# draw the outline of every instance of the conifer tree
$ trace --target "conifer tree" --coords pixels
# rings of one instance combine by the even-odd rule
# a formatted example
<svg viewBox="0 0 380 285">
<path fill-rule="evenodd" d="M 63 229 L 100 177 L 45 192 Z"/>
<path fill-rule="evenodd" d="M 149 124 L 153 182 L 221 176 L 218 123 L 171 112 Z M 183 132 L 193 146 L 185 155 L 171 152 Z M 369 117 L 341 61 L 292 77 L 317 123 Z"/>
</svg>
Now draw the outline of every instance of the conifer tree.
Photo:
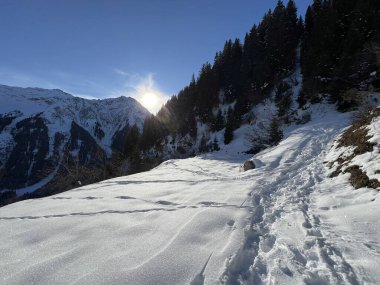
<svg viewBox="0 0 380 285">
<path fill-rule="evenodd" d="M 220 149 L 217 138 L 215 137 L 213 141 L 212 147 L 213 151 L 219 151 Z"/>
<path fill-rule="evenodd" d="M 219 131 L 223 129 L 224 127 L 224 117 L 223 117 L 221 109 L 219 109 L 214 121 L 212 128 L 213 131 Z"/>
<path fill-rule="evenodd" d="M 131 155 L 136 146 L 139 144 L 140 140 L 140 132 L 138 127 L 135 123 L 127 133 L 126 138 L 124 146 L 124 153 L 127 157 Z"/>
<path fill-rule="evenodd" d="M 146 150 L 156 145 L 160 140 L 160 139 L 164 138 L 167 133 L 165 129 L 165 127 L 162 122 L 159 121 L 156 117 L 152 115 L 151 117 L 147 117 L 144 122 L 143 131 L 141 138 L 141 146 L 143 150 Z"/>
<path fill-rule="evenodd" d="M 207 144 L 207 139 L 205 135 L 203 134 L 201 139 L 200 141 L 199 148 L 199 152 L 202 153 L 209 151 L 209 148 Z"/>
<path fill-rule="evenodd" d="M 128 160 L 129 162 L 129 173 L 132 174 L 137 173 L 143 171 L 143 161 L 141 157 L 141 153 L 138 145 L 135 145 L 130 155 Z"/>
<path fill-rule="evenodd" d="M 270 140 L 273 145 L 277 145 L 282 139 L 283 137 L 283 133 L 280 127 L 280 124 L 278 120 L 274 117 L 273 117 L 270 124 L 269 134 L 270 136 Z"/>
<path fill-rule="evenodd" d="M 229 108 L 227 120 L 227 122 L 224 135 L 224 142 L 225 144 L 229 144 L 233 139 L 233 132 L 235 124 L 234 119 L 233 112 L 231 108 Z"/>
</svg>

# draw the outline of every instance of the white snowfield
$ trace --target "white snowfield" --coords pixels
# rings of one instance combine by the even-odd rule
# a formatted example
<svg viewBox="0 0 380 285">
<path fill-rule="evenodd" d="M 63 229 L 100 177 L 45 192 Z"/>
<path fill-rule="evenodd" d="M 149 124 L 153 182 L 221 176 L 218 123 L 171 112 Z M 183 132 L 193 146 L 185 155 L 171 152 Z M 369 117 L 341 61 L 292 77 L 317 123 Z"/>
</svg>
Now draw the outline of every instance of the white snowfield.
<svg viewBox="0 0 380 285">
<path fill-rule="evenodd" d="M 24 201 L 0 208 L 0 284 L 7 284 L 265 284 L 380 284 L 380 222 L 380 202 L 377 191 L 368 189 L 354 190 L 345 175 L 332 179 L 328 178 L 323 162 L 334 140 L 349 123 L 349 117 L 324 107 L 313 113 L 313 120 L 305 125 L 287 127 L 285 139 L 278 146 L 265 150 L 253 158 L 260 167 L 246 172 L 239 172 L 239 167 L 247 157 L 236 153 L 241 150 L 242 139 L 238 131 L 236 141 L 219 152 L 189 159 L 168 161 L 151 171 L 101 182 L 42 199 Z"/>
</svg>

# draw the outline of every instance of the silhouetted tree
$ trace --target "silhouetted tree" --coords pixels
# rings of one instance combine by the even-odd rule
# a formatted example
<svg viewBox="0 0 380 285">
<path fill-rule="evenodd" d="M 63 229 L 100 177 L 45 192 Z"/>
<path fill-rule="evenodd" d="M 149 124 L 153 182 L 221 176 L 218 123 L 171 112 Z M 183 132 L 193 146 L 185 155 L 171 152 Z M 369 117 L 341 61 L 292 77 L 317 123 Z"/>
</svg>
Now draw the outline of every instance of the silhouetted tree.
<svg viewBox="0 0 380 285">
<path fill-rule="evenodd" d="M 270 125 L 269 131 L 270 141 L 273 145 L 277 145 L 282 139 L 283 137 L 283 133 L 280 127 L 280 124 L 277 118 L 272 118 Z"/>
</svg>

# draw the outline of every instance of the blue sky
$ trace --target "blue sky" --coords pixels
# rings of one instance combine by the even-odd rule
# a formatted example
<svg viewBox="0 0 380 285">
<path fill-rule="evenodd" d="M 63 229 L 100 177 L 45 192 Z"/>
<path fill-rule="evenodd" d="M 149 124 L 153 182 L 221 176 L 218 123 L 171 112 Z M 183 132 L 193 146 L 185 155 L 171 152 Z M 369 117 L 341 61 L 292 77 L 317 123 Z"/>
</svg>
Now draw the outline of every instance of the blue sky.
<svg viewBox="0 0 380 285">
<path fill-rule="evenodd" d="M 274 7 L 277 0 L 142 0 L 20 0 L 0 0 L 0 7 L 0 84 L 28 87 L 58 88 L 77 96 L 86 96 L 98 98 L 115 97 L 120 95 L 138 97 L 142 92 L 153 91 L 162 97 L 174 95 L 189 82 L 193 73 L 197 74 L 202 64 L 208 61 L 212 62 L 216 51 L 221 49 L 228 38 L 243 38 L 245 33 L 249 31 L 253 24 L 258 23 L 267 10 Z M 311 0 L 295 0 L 302 15 Z"/>
</svg>

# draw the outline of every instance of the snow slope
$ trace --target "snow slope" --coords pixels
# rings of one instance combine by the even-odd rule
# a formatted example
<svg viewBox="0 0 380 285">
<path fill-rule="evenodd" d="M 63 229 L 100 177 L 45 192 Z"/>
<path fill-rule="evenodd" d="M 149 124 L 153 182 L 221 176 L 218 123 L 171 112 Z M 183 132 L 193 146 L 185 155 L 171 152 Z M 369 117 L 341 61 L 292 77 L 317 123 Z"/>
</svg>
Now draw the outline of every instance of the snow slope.
<svg viewBox="0 0 380 285">
<path fill-rule="evenodd" d="M 322 164 L 334 140 L 350 122 L 349 115 L 336 113 L 330 105 L 313 106 L 312 121 L 304 125 L 286 127 L 284 140 L 277 146 L 263 151 L 253 158 L 258 168 L 242 173 L 238 168 L 247 157 L 237 154 L 243 144 L 243 139 L 238 139 L 218 152 L 185 160 L 171 160 L 148 172 L 109 180 L 79 188 L 54 196 L 12 204 L 0 209 L 0 281 L 5 284 L 379 284 L 380 244 L 379 229 L 380 200 L 375 198 L 378 191 L 367 189 L 355 191 L 345 178 L 327 179 L 328 170 Z M 242 138 L 238 130 L 234 136 Z"/>
<path fill-rule="evenodd" d="M 238 163 L 230 161 L 223 161 L 210 157 L 168 161 L 152 171 L 131 176 L 114 179 L 69 191 L 59 195 L 37 200 L 31 200 L 15 204 L 1 209 L 0 227 L 2 243 L 0 247 L 0 280 L 5 284 L 65 284 L 69 283 L 86 284 L 183 284 L 189 282 L 199 274 L 211 254 L 205 273 L 209 282 L 217 282 L 225 261 L 237 248 L 243 237 L 244 217 L 248 215 L 249 207 L 241 206 L 250 189 L 250 183 L 238 171 Z"/>
</svg>

